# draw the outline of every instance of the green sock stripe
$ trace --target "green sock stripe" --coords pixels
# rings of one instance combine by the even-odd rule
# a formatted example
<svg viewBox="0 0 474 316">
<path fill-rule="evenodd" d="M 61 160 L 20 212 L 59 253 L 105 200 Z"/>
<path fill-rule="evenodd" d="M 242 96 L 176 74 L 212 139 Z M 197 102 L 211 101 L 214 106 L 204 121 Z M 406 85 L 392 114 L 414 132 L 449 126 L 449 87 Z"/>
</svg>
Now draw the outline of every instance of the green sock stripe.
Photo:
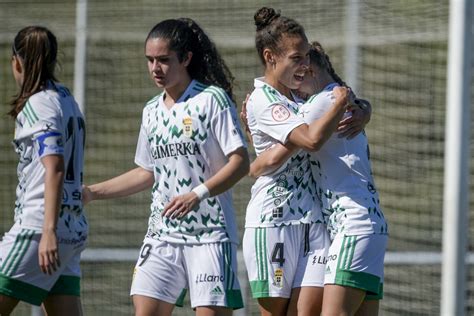
<svg viewBox="0 0 474 316">
<path fill-rule="evenodd" d="M 26 236 L 25 234 L 24 241 L 22 247 L 19 252 L 15 262 L 10 271 L 7 270 L 7 275 L 12 275 L 17 269 L 21 261 L 27 252 L 33 236 L 34 235 L 34 231 L 28 230 Z"/>
<path fill-rule="evenodd" d="M 15 260 L 18 253 L 21 248 L 25 238 L 24 238 L 28 231 L 24 229 L 23 228 L 17 236 L 15 242 L 8 255 L 3 265 L 2 266 L 1 273 L 7 275 L 6 273 L 11 267 L 11 266 Z"/>
</svg>

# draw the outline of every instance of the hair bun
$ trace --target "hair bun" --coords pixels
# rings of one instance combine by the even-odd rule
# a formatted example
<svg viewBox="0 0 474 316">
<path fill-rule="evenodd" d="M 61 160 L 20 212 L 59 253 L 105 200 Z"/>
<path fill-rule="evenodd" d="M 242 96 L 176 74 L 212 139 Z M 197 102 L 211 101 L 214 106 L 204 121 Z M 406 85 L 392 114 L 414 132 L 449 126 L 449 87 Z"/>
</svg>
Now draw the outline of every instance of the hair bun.
<svg viewBox="0 0 474 316">
<path fill-rule="evenodd" d="M 275 9 L 267 7 L 262 7 L 255 13 L 254 18 L 257 32 L 258 31 L 262 29 L 271 24 L 271 22 L 277 18 L 281 15 L 279 11 L 277 12 Z"/>
</svg>

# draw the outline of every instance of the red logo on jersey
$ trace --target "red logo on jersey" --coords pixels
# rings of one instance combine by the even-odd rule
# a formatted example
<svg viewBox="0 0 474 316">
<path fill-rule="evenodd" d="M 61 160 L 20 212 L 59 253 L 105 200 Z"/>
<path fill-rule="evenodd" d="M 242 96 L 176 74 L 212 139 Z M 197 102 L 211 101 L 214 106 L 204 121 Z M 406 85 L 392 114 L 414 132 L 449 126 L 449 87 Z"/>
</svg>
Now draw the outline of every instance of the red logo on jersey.
<svg viewBox="0 0 474 316">
<path fill-rule="evenodd" d="M 272 116 L 275 121 L 279 122 L 287 120 L 290 116 L 290 112 L 285 106 L 281 105 L 274 105 L 272 109 Z"/>
</svg>

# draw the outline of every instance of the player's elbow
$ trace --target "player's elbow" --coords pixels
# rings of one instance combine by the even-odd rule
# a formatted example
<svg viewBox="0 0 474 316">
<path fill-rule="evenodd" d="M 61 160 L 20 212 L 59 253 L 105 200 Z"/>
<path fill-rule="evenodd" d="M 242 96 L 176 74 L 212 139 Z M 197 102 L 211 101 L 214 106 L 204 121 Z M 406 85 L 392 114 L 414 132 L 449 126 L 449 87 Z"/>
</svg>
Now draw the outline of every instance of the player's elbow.
<svg viewBox="0 0 474 316">
<path fill-rule="evenodd" d="M 313 152 L 318 151 L 319 151 L 324 143 L 324 138 L 319 135 L 314 136 L 316 137 L 307 138 L 302 146 L 301 146 L 304 150 Z"/>
</svg>

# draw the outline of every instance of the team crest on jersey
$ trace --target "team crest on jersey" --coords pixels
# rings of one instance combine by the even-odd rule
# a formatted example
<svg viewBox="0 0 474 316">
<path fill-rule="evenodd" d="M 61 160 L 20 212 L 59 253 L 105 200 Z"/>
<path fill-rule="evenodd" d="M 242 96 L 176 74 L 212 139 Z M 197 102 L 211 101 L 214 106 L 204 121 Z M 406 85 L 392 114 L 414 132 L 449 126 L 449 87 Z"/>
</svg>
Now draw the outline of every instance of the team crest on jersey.
<svg viewBox="0 0 474 316">
<path fill-rule="evenodd" d="M 275 121 L 279 122 L 287 120 L 290 116 L 290 112 L 285 106 L 281 105 L 276 105 L 272 107 L 272 116 Z"/>
<path fill-rule="evenodd" d="M 183 120 L 183 131 L 185 136 L 187 137 L 191 137 L 193 133 L 192 126 L 192 121 L 191 117 L 185 117 Z"/>
<path fill-rule="evenodd" d="M 273 281 L 273 285 L 277 287 L 282 288 L 283 286 L 283 269 L 279 268 L 278 267 L 275 271 Z"/>
</svg>

